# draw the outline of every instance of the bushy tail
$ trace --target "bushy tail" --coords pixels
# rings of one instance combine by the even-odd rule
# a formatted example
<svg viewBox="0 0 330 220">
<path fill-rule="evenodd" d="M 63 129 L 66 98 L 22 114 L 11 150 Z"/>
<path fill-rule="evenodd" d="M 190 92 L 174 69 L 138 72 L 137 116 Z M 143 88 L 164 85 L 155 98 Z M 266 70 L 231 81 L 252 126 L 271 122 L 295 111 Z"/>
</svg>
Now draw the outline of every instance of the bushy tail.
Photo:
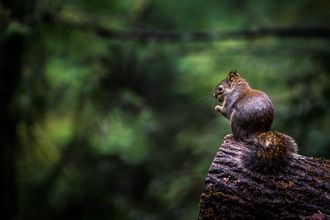
<svg viewBox="0 0 330 220">
<path fill-rule="evenodd" d="M 263 132 L 252 135 L 248 139 L 243 141 L 248 143 L 248 149 L 246 154 L 242 155 L 242 162 L 244 167 L 254 172 L 257 172 L 265 174 L 274 174 L 285 168 L 288 164 L 291 153 L 297 152 L 297 145 L 293 138 L 287 135 L 278 132 L 268 131 L 267 132 Z"/>
</svg>

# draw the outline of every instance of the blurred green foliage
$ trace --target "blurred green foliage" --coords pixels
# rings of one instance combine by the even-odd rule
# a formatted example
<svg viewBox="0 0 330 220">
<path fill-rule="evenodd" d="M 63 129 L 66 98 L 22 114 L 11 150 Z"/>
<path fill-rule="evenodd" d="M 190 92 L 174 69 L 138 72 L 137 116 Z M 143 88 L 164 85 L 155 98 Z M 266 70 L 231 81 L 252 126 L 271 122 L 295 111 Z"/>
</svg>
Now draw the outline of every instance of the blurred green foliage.
<svg viewBox="0 0 330 220">
<path fill-rule="evenodd" d="M 330 158 L 330 113 L 330 62 L 329 41 L 320 39 L 284 39 L 273 37 L 252 40 L 236 39 L 223 41 L 195 42 L 191 40 L 174 42 L 150 40 L 140 41 L 101 37 L 95 32 L 72 27 L 61 21 L 66 20 L 76 23 L 85 22 L 119 30 L 136 29 L 174 31 L 215 31 L 253 29 L 261 27 L 322 27 L 329 28 L 330 2 L 325 0 L 311 1 L 306 0 L 288 1 L 246 1 L 242 0 L 220 1 L 211 0 L 207 1 L 187 0 L 178 1 L 142 0 L 95 1 L 91 0 L 45 1 L 20 1 L 23 6 L 13 5 L 0 7 L 2 19 L 9 22 L 7 28 L 1 30 L 0 41 L 4 41 L 13 34 L 18 33 L 25 37 L 20 81 L 11 105 L 17 116 L 16 130 L 20 148 L 15 153 L 18 200 L 17 219 L 197 219 L 198 205 L 205 175 L 223 137 L 230 132 L 228 122 L 213 110 L 216 101 L 212 97 L 213 89 L 218 81 L 222 80 L 230 70 L 237 69 L 254 87 L 264 91 L 272 98 L 277 111 L 273 129 L 289 134 L 297 140 L 302 154 Z M 15 19 L 14 12 L 25 14 L 25 19 Z M 39 21 L 30 25 L 26 16 Z M 47 16 L 56 16 L 62 18 L 49 20 Z"/>
</svg>

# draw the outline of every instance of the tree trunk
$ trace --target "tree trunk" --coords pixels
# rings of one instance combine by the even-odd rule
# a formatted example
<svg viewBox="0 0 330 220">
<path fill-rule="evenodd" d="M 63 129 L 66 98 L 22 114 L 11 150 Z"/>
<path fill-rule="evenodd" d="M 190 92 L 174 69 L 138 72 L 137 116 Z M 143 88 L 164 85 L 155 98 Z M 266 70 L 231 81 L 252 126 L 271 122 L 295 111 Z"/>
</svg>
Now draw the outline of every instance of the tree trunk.
<svg viewBox="0 0 330 220">
<path fill-rule="evenodd" d="M 200 201 L 200 208 L 199 219 L 283 219 L 330 219 L 330 161 L 321 159 L 307 157 L 296 154 L 290 155 L 289 164 L 286 168 L 276 175 L 264 175 L 252 172 L 242 167 L 239 159 L 241 154 L 246 154 L 249 150 L 243 142 L 238 142 L 231 138 L 226 138 L 224 142 L 220 147 L 211 165 L 205 180 L 205 186 Z"/>
<path fill-rule="evenodd" d="M 0 46 L 0 147 L 0 156 L 1 160 L 0 169 L 0 173 L 2 180 L 0 183 L 1 199 L 2 209 L 1 215 L 3 219 L 14 219 L 17 213 L 17 195 L 16 172 L 16 168 L 15 163 L 17 147 L 18 143 L 16 130 L 17 120 L 15 109 L 13 105 L 14 96 L 21 76 L 23 39 L 21 35 L 13 34 L 6 39 Z"/>
<path fill-rule="evenodd" d="M 25 28 L 29 15 L 33 15 L 34 1 L 22 0 L 2 0 L 0 4 L 0 13 L 4 11 L 6 12 L 3 21 L 1 21 L 1 27 L 0 32 L 1 36 L 0 43 L 0 161 L 0 173 L 1 179 L 0 184 L 1 219 L 18 219 L 18 189 L 16 177 L 16 152 L 17 154 L 19 144 L 17 132 L 18 116 L 18 112 L 15 96 L 17 92 L 22 75 L 23 62 L 24 56 L 25 35 L 18 29 L 9 30 L 10 23 L 16 23 Z"/>
</svg>

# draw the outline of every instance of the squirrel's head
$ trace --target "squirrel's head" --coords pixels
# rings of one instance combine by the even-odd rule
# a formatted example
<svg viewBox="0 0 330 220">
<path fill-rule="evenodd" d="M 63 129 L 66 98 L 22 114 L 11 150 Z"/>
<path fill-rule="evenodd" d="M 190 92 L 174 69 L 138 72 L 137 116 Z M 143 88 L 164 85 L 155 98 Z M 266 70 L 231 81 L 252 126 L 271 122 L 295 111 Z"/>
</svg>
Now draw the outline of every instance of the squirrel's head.
<svg viewBox="0 0 330 220">
<path fill-rule="evenodd" d="M 226 79 L 222 80 L 217 86 L 215 89 L 213 96 L 220 101 L 224 101 L 224 98 L 226 94 L 227 94 L 235 88 L 240 85 L 247 85 L 246 79 L 245 81 L 235 69 L 234 71 L 230 71 Z"/>
</svg>

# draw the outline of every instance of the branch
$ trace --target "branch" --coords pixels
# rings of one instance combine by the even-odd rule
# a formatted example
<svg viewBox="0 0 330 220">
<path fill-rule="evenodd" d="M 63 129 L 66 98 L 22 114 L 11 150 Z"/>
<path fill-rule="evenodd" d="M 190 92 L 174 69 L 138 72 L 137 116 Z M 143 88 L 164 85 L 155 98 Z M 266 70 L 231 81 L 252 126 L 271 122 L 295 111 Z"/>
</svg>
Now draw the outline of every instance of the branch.
<svg viewBox="0 0 330 220">
<path fill-rule="evenodd" d="M 246 154 L 249 149 L 242 142 L 238 142 L 228 137 L 218 151 L 211 165 L 206 178 L 205 183 L 204 191 L 201 196 L 199 219 L 270 219 L 330 219 L 330 161 L 319 159 L 306 157 L 296 154 L 291 154 L 289 166 L 278 175 L 268 176 L 250 172 L 241 166 L 239 158 L 241 154 Z"/>
<path fill-rule="evenodd" d="M 179 41 L 194 41 L 201 42 L 225 40 L 242 39 L 249 40 L 269 37 L 288 38 L 306 38 L 313 39 L 311 38 L 319 39 L 330 40 L 330 28 L 262 28 L 254 30 L 230 31 L 193 31 L 189 32 L 177 31 L 170 31 L 148 30 L 143 29 L 127 30 L 120 30 L 104 27 L 89 23 L 85 23 L 69 22 L 65 21 L 64 24 L 72 28 L 88 31 L 95 32 L 98 36 L 109 39 L 130 40 L 145 41 L 149 40 L 162 41 L 168 41 L 172 42 Z"/>
</svg>

